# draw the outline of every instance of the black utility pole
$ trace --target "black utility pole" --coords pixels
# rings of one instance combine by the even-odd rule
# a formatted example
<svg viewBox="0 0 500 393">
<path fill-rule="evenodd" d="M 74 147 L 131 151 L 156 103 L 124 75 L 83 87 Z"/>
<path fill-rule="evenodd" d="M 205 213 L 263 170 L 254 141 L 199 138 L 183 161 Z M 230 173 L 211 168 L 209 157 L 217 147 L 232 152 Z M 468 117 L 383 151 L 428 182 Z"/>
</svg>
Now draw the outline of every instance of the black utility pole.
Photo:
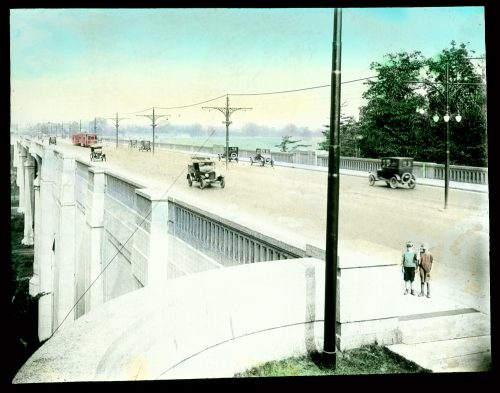
<svg viewBox="0 0 500 393">
<path fill-rule="evenodd" d="M 109 118 L 107 119 L 114 120 L 115 120 L 116 134 L 116 148 L 118 148 L 118 133 L 119 121 L 121 120 L 128 119 L 126 118 L 120 118 L 118 117 L 118 113 L 116 113 L 116 118 Z"/>
<path fill-rule="evenodd" d="M 151 115 L 135 115 L 137 116 L 141 116 L 149 118 L 152 122 L 153 140 L 152 145 L 153 143 L 152 152 L 154 155 L 155 139 L 155 128 L 157 125 L 155 122 L 155 120 L 161 117 L 171 116 L 169 115 L 155 115 L 155 109 L 153 106 L 153 114 Z"/>
<path fill-rule="evenodd" d="M 336 368 L 336 329 L 337 295 L 338 233 L 339 199 L 339 178 L 340 148 L 339 144 L 341 76 L 341 45 L 342 9 L 334 8 L 334 15 L 332 65 L 331 88 L 331 101 L 330 132 L 327 199 L 327 215 L 325 269 L 325 296 L 323 361 L 331 367 Z"/>
<path fill-rule="evenodd" d="M 226 148 L 225 152 L 226 164 L 226 169 L 227 171 L 228 163 L 228 159 L 229 137 L 229 133 L 228 131 L 229 125 L 233 122 L 229 121 L 230 115 L 234 112 L 238 110 L 250 110 L 253 108 L 241 108 L 229 107 L 229 97 L 227 94 L 226 99 L 226 107 L 202 107 L 202 109 L 214 109 L 220 111 L 225 117 L 225 121 L 221 122 L 226 125 Z"/>
<path fill-rule="evenodd" d="M 445 194 L 444 209 L 446 209 L 448 205 L 449 181 L 449 175 L 450 153 L 450 139 L 449 118 L 446 122 L 446 150 L 445 173 Z M 446 104 L 446 116 L 449 116 L 450 111 L 449 110 L 449 66 L 447 61 L 446 66 L 446 80 L 445 84 Z"/>
</svg>

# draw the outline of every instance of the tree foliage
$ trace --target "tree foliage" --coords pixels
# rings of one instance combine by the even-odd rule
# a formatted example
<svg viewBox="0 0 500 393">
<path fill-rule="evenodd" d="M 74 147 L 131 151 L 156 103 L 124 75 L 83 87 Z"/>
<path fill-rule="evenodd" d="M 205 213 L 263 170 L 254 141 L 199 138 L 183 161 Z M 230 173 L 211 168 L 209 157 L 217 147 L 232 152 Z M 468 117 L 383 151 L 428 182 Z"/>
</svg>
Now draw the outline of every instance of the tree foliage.
<svg viewBox="0 0 500 393">
<path fill-rule="evenodd" d="M 362 138 L 359 128 L 359 123 L 351 116 L 341 116 L 340 123 L 340 154 L 343 156 L 348 156 L 357 157 L 359 153 L 359 142 Z M 330 133 L 329 126 L 324 126 L 327 128 L 322 132 L 325 139 L 322 142 L 318 143 L 318 149 L 328 151 L 330 142 Z"/>
<path fill-rule="evenodd" d="M 412 84 L 407 82 L 419 79 L 419 73 L 425 63 L 425 59 L 420 52 L 415 51 L 411 53 L 388 54 L 384 63 L 373 62 L 370 68 L 378 73 L 378 79 L 366 81 L 368 88 L 362 95 L 368 102 L 366 106 L 362 107 L 360 113 L 360 130 L 363 137 L 360 144 L 363 157 L 400 156 L 417 156 L 418 146 L 415 142 L 423 121 L 416 116 L 415 108 L 422 104 L 422 98 Z"/>
<path fill-rule="evenodd" d="M 281 152 L 287 152 L 291 147 L 291 150 L 295 150 L 299 147 L 307 147 L 311 145 L 298 144 L 296 144 L 302 140 L 291 140 L 292 136 L 288 135 L 286 135 L 282 137 L 282 141 L 279 145 L 275 145 L 275 147 L 279 147 Z"/>
<path fill-rule="evenodd" d="M 430 137 L 436 145 L 441 145 L 441 156 L 444 157 L 445 139 L 442 135 L 446 129 L 446 125 L 443 120 L 443 116 L 447 111 L 451 117 L 449 122 L 450 134 L 450 159 L 451 163 L 474 166 L 487 166 L 486 107 L 486 87 L 478 70 L 471 61 L 475 52 L 467 50 L 465 43 L 458 46 L 452 40 L 451 48 L 443 50 L 436 59 L 429 59 L 427 63 L 426 76 L 427 105 L 429 116 L 440 113 L 440 119 L 433 125 L 434 130 L 429 130 Z M 458 122 L 454 120 L 457 114 L 461 114 L 462 120 Z M 445 98 L 448 91 L 448 99 Z"/>
<path fill-rule="evenodd" d="M 370 69 L 376 72 L 377 78 L 366 81 L 367 88 L 362 97 L 368 101 L 360 110 L 359 122 L 351 117 L 342 117 L 340 128 L 340 150 L 342 156 L 355 156 L 358 150 L 362 157 L 377 158 L 384 156 L 412 156 L 418 161 L 444 163 L 446 155 L 446 124 L 443 120 L 444 115 L 448 112 L 451 117 L 449 124 L 450 134 L 450 163 L 460 165 L 487 166 L 486 93 L 484 78 L 472 61 L 475 56 L 473 51 L 468 50 L 465 44 L 457 45 L 452 40 L 450 48 L 444 49 L 434 58 L 426 59 L 419 51 L 387 54 L 382 62 L 372 62 Z M 319 145 L 319 149 L 328 150 L 329 144 L 329 129 L 322 132 L 326 139 Z M 432 121 L 434 113 L 439 115 L 439 122 Z M 454 121 L 457 114 L 461 115 L 461 122 Z M 417 112 L 416 108 L 422 108 L 424 113 Z M 445 97 L 448 90 L 448 101 Z"/>
</svg>

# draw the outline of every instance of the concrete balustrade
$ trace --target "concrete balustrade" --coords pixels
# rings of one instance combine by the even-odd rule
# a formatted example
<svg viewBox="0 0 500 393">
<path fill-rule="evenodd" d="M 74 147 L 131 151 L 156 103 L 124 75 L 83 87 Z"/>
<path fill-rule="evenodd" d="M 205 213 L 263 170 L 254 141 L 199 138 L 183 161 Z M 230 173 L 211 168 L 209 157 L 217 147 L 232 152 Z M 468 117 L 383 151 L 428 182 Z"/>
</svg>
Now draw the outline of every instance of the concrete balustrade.
<svg viewBox="0 0 500 393">
<path fill-rule="evenodd" d="M 216 216 L 184 202 L 170 197 L 169 202 L 170 207 L 169 214 L 169 232 L 199 250 L 208 255 L 223 266 L 227 266 L 273 260 L 300 258 L 306 255 L 305 250 L 284 243 L 219 216 Z"/>
<path fill-rule="evenodd" d="M 303 151 L 297 150 L 290 152 L 272 152 L 271 155 L 274 161 L 280 163 L 328 167 L 328 154 L 319 154 L 315 151 Z M 488 170 L 487 168 L 450 165 L 450 181 L 462 182 L 488 185 Z M 340 169 L 361 171 L 368 172 L 374 172 L 379 169 L 380 159 L 373 159 L 349 157 L 341 157 L 340 162 Z M 444 164 L 429 163 L 423 162 L 414 162 L 414 173 L 417 178 L 436 179 L 444 179 Z M 176 150 L 195 153 L 200 153 L 217 154 L 221 152 L 221 145 L 205 146 L 198 146 L 169 143 L 158 143 L 154 146 L 164 149 Z M 239 149 L 239 157 L 246 159 L 255 156 L 255 150 Z M 115 140 L 108 138 L 103 138 L 111 142 Z M 226 147 L 222 145 L 222 151 Z"/>
</svg>

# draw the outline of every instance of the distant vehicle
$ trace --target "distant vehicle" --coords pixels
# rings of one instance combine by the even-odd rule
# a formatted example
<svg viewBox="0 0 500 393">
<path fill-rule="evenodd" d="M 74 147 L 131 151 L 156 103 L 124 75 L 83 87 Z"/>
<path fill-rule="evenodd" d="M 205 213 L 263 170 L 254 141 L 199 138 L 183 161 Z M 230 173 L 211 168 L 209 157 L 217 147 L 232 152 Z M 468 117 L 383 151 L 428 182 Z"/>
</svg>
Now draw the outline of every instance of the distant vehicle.
<svg viewBox="0 0 500 393">
<path fill-rule="evenodd" d="M 141 145 L 139 147 L 139 151 L 151 151 L 151 141 L 141 140 Z"/>
<path fill-rule="evenodd" d="M 91 161 L 106 161 L 106 156 L 102 151 L 102 146 L 96 145 L 94 145 L 90 147 L 91 149 L 90 157 Z"/>
<path fill-rule="evenodd" d="M 239 155 L 238 151 L 239 151 L 238 147 L 228 147 L 228 160 L 230 161 L 235 160 L 237 163 L 239 159 Z M 221 159 L 225 159 L 226 155 L 225 150 L 225 148 L 223 153 L 219 153 L 218 156 L 219 162 Z"/>
<path fill-rule="evenodd" d="M 137 146 L 137 140 L 130 140 L 129 143 L 129 147 L 132 148 L 136 148 Z"/>
<path fill-rule="evenodd" d="M 270 149 L 262 149 L 258 148 L 257 147 L 255 156 L 250 158 L 251 165 L 253 165 L 253 163 L 260 163 L 262 167 L 266 164 L 268 164 L 272 166 L 274 165 L 274 160 L 272 159 Z"/>
<path fill-rule="evenodd" d="M 49 137 L 49 145 L 56 145 L 56 137 Z"/>
<path fill-rule="evenodd" d="M 381 160 L 381 169 L 379 169 L 374 173 L 369 173 L 369 185 L 373 186 L 375 182 L 380 180 L 385 181 L 387 185 L 394 189 L 398 187 L 398 185 L 406 186 L 411 189 L 414 189 L 416 185 L 416 179 L 413 173 L 413 158 L 407 157 L 383 157 Z"/>
<path fill-rule="evenodd" d="M 191 188 L 193 182 L 198 182 L 201 189 L 202 189 L 211 184 L 218 182 L 221 188 L 225 188 L 225 184 L 224 175 L 217 176 L 215 169 L 215 162 L 211 161 L 210 157 L 206 157 L 192 156 L 192 163 L 188 165 L 188 172 L 187 177 L 188 183 Z"/>
<path fill-rule="evenodd" d="M 95 133 L 76 133 L 72 135 L 72 141 L 73 145 L 83 146 L 84 147 L 88 147 L 97 143 L 97 134 Z"/>
</svg>

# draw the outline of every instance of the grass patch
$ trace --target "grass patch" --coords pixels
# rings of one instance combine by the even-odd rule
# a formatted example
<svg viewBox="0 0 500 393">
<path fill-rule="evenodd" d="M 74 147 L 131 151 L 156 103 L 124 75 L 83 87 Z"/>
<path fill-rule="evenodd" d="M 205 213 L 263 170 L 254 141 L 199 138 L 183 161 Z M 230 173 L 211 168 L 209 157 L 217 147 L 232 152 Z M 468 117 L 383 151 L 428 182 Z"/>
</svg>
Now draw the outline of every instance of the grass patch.
<svg viewBox="0 0 500 393">
<path fill-rule="evenodd" d="M 308 356 L 295 357 L 273 362 L 267 362 L 252 368 L 242 373 L 235 374 L 235 377 L 282 377 L 305 376 L 344 375 L 377 374 L 422 373 L 426 373 L 431 371 L 422 368 L 414 363 L 398 355 L 393 353 L 383 346 L 371 345 L 348 351 L 337 353 L 337 364 L 335 370 L 323 365 L 319 359 L 319 355 L 314 353 Z"/>
</svg>

